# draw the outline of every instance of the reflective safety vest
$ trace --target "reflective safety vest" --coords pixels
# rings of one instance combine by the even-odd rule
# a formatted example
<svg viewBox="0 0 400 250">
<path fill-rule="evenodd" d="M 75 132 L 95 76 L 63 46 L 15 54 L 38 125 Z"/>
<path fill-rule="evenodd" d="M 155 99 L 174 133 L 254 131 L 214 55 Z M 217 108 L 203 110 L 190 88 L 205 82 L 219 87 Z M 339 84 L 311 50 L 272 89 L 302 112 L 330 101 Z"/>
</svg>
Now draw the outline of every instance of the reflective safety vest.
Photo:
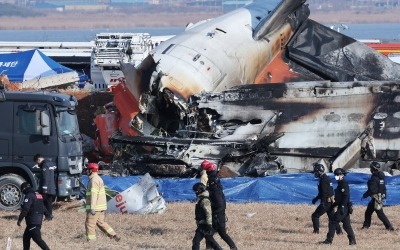
<svg viewBox="0 0 400 250">
<path fill-rule="evenodd" d="M 93 172 L 89 177 L 89 181 L 88 186 L 86 192 L 86 210 L 88 211 L 92 210 L 99 211 L 104 211 L 107 209 L 107 205 L 106 194 L 103 180 L 101 178 L 96 172 Z"/>
</svg>

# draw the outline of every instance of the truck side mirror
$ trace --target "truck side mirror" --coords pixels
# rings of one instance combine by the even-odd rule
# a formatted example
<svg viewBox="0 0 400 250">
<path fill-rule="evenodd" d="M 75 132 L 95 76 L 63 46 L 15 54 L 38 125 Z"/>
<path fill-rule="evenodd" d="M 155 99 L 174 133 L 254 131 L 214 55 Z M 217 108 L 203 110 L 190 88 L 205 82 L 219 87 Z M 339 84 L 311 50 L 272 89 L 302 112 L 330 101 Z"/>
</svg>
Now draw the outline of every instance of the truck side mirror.
<svg viewBox="0 0 400 250">
<path fill-rule="evenodd" d="M 44 110 L 40 112 L 40 118 L 41 132 L 42 136 L 49 136 L 50 134 L 50 118 L 48 110 Z"/>
</svg>

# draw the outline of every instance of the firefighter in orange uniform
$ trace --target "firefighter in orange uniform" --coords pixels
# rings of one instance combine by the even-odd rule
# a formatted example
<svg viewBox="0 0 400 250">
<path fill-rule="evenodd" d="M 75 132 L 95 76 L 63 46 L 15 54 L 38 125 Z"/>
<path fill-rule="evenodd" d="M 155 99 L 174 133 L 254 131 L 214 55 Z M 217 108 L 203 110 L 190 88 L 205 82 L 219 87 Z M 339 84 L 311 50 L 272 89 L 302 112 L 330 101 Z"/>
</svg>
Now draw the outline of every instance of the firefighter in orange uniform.
<svg viewBox="0 0 400 250">
<path fill-rule="evenodd" d="M 85 224 L 87 240 L 91 241 L 96 239 L 96 225 L 112 239 L 113 239 L 119 242 L 120 238 L 115 232 L 105 221 L 105 212 L 107 208 L 107 203 L 104 182 L 98 174 L 98 164 L 94 163 L 89 163 L 87 167 L 89 171 L 89 181 L 88 186 L 86 192 L 86 209 L 87 215 Z"/>
</svg>

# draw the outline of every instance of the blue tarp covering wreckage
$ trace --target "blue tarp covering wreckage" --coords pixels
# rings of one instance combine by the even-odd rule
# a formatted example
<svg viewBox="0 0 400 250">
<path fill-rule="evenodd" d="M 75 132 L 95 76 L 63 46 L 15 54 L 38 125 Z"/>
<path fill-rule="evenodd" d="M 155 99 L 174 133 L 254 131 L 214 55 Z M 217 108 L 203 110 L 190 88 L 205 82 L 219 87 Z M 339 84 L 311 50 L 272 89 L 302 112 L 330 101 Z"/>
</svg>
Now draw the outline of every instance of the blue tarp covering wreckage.
<svg viewBox="0 0 400 250">
<path fill-rule="evenodd" d="M 251 178 L 247 177 L 227 178 L 222 178 L 221 182 L 223 186 L 227 201 L 233 203 L 256 202 L 263 202 L 287 204 L 311 204 L 311 200 L 316 196 L 318 180 L 311 173 L 306 174 L 285 174 L 265 177 Z M 162 178 L 164 179 L 155 179 L 159 186 L 158 190 L 167 202 L 176 202 L 193 201 L 195 197 L 191 187 L 200 180 L 194 178 L 188 179 Z M 362 200 L 362 195 L 367 189 L 367 182 L 371 175 L 362 173 L 350 173 L 345 177 L 349 183 L 351 192 L 351 201 L 356 205 L 365 205 L 369 202 L 369 198 Z M 109 176 L 102 176 L 106 186 L 116 191 L 121 192 L 139 181 L 142 176 L 113 177 Z M 386 205 L 400 205 L 400 176 L 386 176 L 387 194 Z M 327 175 L 330 177 L 335 189 L 337 184 L 332 173 Z M 84 184 L 87 185 L 87 176 L 84 176 Z"/>
</svg>

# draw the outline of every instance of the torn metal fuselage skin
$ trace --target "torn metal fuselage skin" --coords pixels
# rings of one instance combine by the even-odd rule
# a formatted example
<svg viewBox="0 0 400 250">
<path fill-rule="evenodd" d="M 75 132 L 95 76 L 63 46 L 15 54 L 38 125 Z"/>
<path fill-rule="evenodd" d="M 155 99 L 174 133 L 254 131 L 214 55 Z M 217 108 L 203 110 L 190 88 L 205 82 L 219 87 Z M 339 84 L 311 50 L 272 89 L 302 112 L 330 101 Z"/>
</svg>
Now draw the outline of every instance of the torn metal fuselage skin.
<svg viewBox="0 0 400 250">
<path fill-rule="evenodd" d="M 216 127 L 221 126 L 220 131 L 235 131 L 221 139 L 244 140 L 251 138 L 259 139 L 273 135 L 282 135 L 268 145 L 268 153 L 280 157 L 285 168 L 307 171 L 319 158 L 332 159 L 349 144 L 367 132 L 373 136 L 376 159 L 383 161 L 394 161 L 399 159 L 400 137 L 400 81 L 343 82 L 314 81 L 283 84 L 249 85 L 239 87 L 220 93 L 205 93 L 199 95 L 198 107 L 214 114 Z M 242 125 L 238 122 L 234 125 L 225 121 L 240 121 Z"/>
<path fill-rule="evenodd" d="M 384 161 L 394 161 L 399 158 L 400 138 L 400 81 L 372 82 L 343 82 L 313 81 L 282 84 L 246 85 L 234 88 L 223 92 L 203 93 L 194 96 L 189 104 L 198 107 L 192 115 L 197 116 L 203 112 L 208 114 L 209 127 L 202 127 L 202 132 L 191 130 L 199 120 L 192 124 L 188 123 L 172 137 L 164 136 L 138 136 L 134 137 L 120 136 L 113 137 L 114 143 L 126 143 L 132 145 L 150 146 L 153 148 L 146 154 L 140 154 L 140 159 L 147 157 L 148 162 L 162 161 L 169 162 L 175 161 L 187 166 L 198 166 L 203 159 L 221 160 L 239 174 L 246 174 L 251 167 L 244 164 L 260 153 L 269 153 L 270 161 L 274 162 L 275 156 L 280 158 L 277 170 L 281 171 L 280 166 L 285 166 L 286 171 L 309 171 L 312 163 L 322 158 L 331 160 L 347 145 L 369 130 L 373 135 L 377 159 Z M 174 174 L 183 175 L 188 174 L 184 167 Z"/>
<path fill-rule="evenodd" d="M 197 168 L 203 159 L 208 159 L 227 167 L 238 175 L 268 175 L 273 173 L 307 171 L 311 170 L 312 164 L 322 158 L 330 161 L 336 157 L 357 138 L 373 138 L 373 144 L 364 143 L 362 158 L 367 160 L 394 161 L 399 160 L 400 115 L 399 94 L 400 67 L 369 47 L 308 19 L 309 10 L 302 0 L 275 1 L 274 8 L 262 1 L 211 20 L 190 27 L 184 33 L 162 43 L 137 69 L 130 67 L 129 72 L 125 72 L 127 89 L 137 101 L 137 110 L 130 117 L 129 127 L 135 134 L 125 131 L 111 138 L 118 161 L 129 174 L 142 174 L 150 169 L 152 175 L 175 176 L 193 175 L 192 168 Z"/>
</svg>

